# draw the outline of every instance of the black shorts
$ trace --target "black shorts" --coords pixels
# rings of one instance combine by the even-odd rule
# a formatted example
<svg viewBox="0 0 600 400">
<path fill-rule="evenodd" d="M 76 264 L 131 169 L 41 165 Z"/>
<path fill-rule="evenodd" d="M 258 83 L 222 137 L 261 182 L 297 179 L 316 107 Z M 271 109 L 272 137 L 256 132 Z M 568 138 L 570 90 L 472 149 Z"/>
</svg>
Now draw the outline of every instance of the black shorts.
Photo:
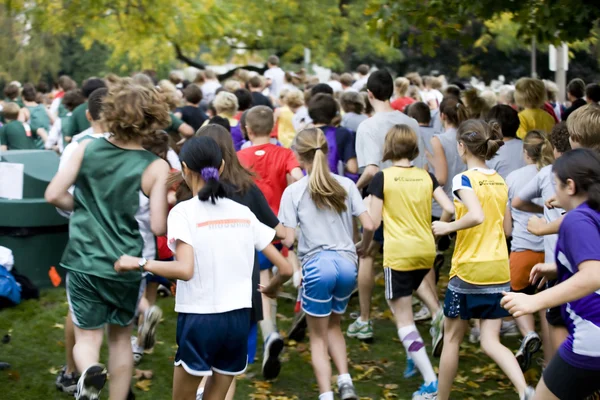
<svg viewBox="0 0 600 400">
<path fill-rule="evenodd" d="M 546 319 L 549 325 L 556 327 L 566 327 L 565 321 L 564 320 L 562 316 L 561 309 L 560 307 L 555 307 L 548 309 L 546 315 Z"/>
<path fill-rule="evenodd" d="M 557 352 L 543 373 L 543 378 L 546 385 L 551 392 L 557 397 L 562 400 L 583 400 L 600 390 L 600 370 L 589 370 L 575 367 L 567 363 Z"/>
<path fill-rule="evenodd" d="M 516 290 L 511 287 L 511 292 L 527 294 L 528 295 L 533 295 L 537 293 L 537 286 L 533 285 L 530 285 L 525 288 L 520 290 Z"/>
<path fill-rule="evenodd" d="M 386 288 L 385 293 L 386 299 L 390 300 L 408 296 L 412 296 L 413 292 L 417 290 L 426 275 L 429 273 L 430 269 L 423 269 L 408 271 L 399 271 L 384 267 L 385 287 Z"/>
</svg>

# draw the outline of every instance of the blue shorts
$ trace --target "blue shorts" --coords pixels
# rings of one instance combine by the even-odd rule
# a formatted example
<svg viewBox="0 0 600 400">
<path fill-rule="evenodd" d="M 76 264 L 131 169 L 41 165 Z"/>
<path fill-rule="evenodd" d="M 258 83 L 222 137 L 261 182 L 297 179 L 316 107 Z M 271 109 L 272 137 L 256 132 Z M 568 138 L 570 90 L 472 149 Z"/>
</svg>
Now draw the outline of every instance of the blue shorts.
<svg viewBox="0 0 600 400">
<path fill-rule="evenodd" d="M 262 252 L 258 252 L 258 258 L 260 269 L 261 271 L 270 269 L 274 266 L 273 265 L 269 259 L 265 256 L 264 256 Z M 281 243 L 274 244 L 274 246 L 280 251 L 282 250 L 283 246 Z"/>
<path fill-rule="evenodd" d="M 213 314 L 193 314 L 179 313 L 178 318 L 176 338 L 178 346 L 174 365 L 183 367 L 188 374 L 196 376 L 211 376 L 213 371 L 225 375 L 239 375 L 245 372 L 247 366 L 248 350 L 248 336 L 250 332 L 250 309 L 239 309 L 223 313 Z"/>
<path fill-rule="evenodd" d="M 329 316 L 332 312 L 340 315 L 344 313 L 352 293 L 356 286 L 357 274 L 356 264 L 347 258 L 334 251 L 323 251 L 309 260 L 303 267 L 303 273 L 302 296 L 301 300 L 302 308 L 307 314 L 316 317 L 324 317 Z"/>
<path fill-rule="evenodd" d="M 255 356 L 256 358 L 257 342 L 257 324 L 255 321 L 251 326 L 248 337 L 248 364 L 254 364 Z"/>
<path fill-rule="evenodd" d="M 444 315 L 449 318 L 459 318 L 463 320 L 478 319 L 498 319 L 510 316 L 508 311 L 501 307 L 500 302 L 503 297 L 501 293 L 485 294 L 468 294 L 458 293 L 448 288 L 445 296 L 444 309 Z"/>
</svg>

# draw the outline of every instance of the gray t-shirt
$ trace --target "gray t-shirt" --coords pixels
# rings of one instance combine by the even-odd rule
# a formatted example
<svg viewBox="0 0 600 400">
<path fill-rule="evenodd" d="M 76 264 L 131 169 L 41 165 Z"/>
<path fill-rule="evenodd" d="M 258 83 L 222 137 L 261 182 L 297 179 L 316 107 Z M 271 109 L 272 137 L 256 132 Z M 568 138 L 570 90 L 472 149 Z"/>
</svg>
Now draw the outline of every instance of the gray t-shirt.
<svg viewBox="0 0 600 400">
<path fill-rule="evenodd" d="M 500 148 L 495 157 L 488 161 L 487 162 L 488 167 L 495 170 L 506 180 L 507 176 L 514 171 L 525 166 L 525 163 L 523 155 L 523 143 L 520 139 L 514 139 L 506 141 L 504 145 Z"/>
<path fill-rule="evenodd" d="M 352 261 L 357 262 L 356 248 L 353 239 L 353 233 L 352 216 L 358 216 L 367 211 L 363 203 L 362 198 L 355 184 L 350 179 L 332 174 L 331 176 L 339 182 L 348 194 L 346 201 L 347 210 L 341 214 L 329 209 L 319 209 L 312 200 L 308 189 L 309 175 L 287 187 L 282 196 L 278 218 L 284 226 L 292 228 L 299 226 L 300 230 L 298 246 L 298 255 L 303 265 L 308 262 L 310 258 L 322 251 L 329 250 L 338 252 Z"/>
<path fill-rule="evenodd" d="M 518 192 L 517 196 L 526 201 L 532 201 L 537 198 L 541 198 L 544 202 L 555 194 L 555 188 L 552 168 L 552 164 L 541 169 L 532 180 L 530 180 L 524 188 Z M 550 263 L 554 262 L 555 256 L 554 256 L 558 235 L 548 235 L 544 236 L 545 263 Z M 565 210 L 559 208 L 549 209 L 544 206 L 544 216 L 547 222 L 551 222 L 561 217 Z"/>
<path fill-rule="evenodd" d="M 512 235 L 511 250 L 516 252 L 528 250 L 538 252 L 544 252 L 544 238 L 532 234 L 527 231 L 528 222 L 531 216 L 535 216 L 542 217 L 542 215 L 518 210 L 511 206 L 511 213 L 513 221 L 513 228 Z M 536 164 L 531 164 L 510 173 L 506 179 L 506 183 L 508 186 L 508 194 L 510 203 L 517 195 L 530 181 L 534 179 L 538 172 Z M 541 205 L 541 198 L 534 202 Z"/>
<path fill-rule="evenodd" d="M 453 199 L 452 184 L 453 177 L 467 170 L 467 166 L 462 160 L 458 153 L 456 135 L 458 131 L 454 128 L 448 128 L 444 133 L 437 135 L 443 148 L 447 163 L 447 176 L 446 183 L 442 186 L 449 199 Z M 432 208 L 432 215 L 439 218 L 442 214 L 442 209 L 437 202 L 433 201 Z"/>
<path fill-rule="evenodd" d="M 359 114 L 352 112 L 349 113 L 345 113 L 342 118 L 341 122 L 341 126 L 352 131 L 357 132 L 359 124 L 368 118 L 365 114 Z"/>
<path fill-rule="evenodd" d="M 370 165 L 375 165 L 382 169 L 386 168 L 392 165 L 391 161 L 382 162 L 385 138 L 388 132 L 394 125 L 403 124 L 408 125 L 415 133 L 419 134 L 419 126 L 415 119 L 411 118 L 399 111 L 394 110 L 390 112 L 380 112 L 365 120 L 360 124 L 357 130 L 356 141 L 357 162 L 361 170 Z M 423 148 L 419 145 L 420 157 L 424 157 L 424 153 Z"/>
</svg>

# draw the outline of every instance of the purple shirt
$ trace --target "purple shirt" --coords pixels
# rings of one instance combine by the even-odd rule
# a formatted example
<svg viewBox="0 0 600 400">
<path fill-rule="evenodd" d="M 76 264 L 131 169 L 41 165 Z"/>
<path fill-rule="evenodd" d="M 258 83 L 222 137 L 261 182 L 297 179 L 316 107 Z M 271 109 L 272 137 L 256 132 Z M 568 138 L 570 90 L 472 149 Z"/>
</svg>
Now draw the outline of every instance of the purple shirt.
<svg viewBox="0 0 600 400">
<path fill-rule="evenodd" d="M 560 356 L 569 364 L 579 368 L 591 370 L 600 370 L 600 290 L 599 290 L 578 300 L 572 301 L 561 306 L 562 314 L 569 332 L 569 336 L 559 349 Z M 563 282 L 579 271 L 579 265 L 586 261 L 595 260 L 600 260 L 600 212 L 591 209 L 585 202 L 574 210 L 568 212 L 560 227 L 558 241 L 556 249 L 556 261 L 558 269 L 558 281 Z"/>
</svg>

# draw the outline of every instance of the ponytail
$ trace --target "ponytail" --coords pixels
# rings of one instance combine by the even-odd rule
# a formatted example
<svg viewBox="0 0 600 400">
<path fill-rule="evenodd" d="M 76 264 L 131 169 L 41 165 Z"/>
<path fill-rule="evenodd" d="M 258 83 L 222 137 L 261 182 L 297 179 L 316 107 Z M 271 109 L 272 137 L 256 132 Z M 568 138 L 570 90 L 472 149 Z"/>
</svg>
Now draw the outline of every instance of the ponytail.
<svg viewBox="0 0 600 400">
<path fill-rule="evenodd" d="M 198 196 L 199 200 L 204 202 L 210 200 L 214 204 L 216 203 L 216 199 L 223 198 L 227 196 L 227 191 L 223 183 L 219 179 L 219 170 L 214 167 L 206 167 L 201 170 L 201 174 L 202 178 L 205 182 L 204 187 L 199 191 Z"/>
<path fill-rule="evenodd" d="M 523 148 L 526 153 L 535 163 L 538 170 L 554 162 L 554 155 L 552 146 L 544 132 L 537 130 L 533 130 L 528 132 L 523 141 Z"/>
<path fill-rule="evenodd" d="M 469 118 L 468 111 L 464 104 L 457 98 L 451 96 L 444 98 L 440 106 L 440 113 L 445 115 L 447 122 L 456 128 L 463 122 Z"/>
<path fill-rule="evenodd" d="M 319 209 L 331 209 L 339 213 L 341 213 L 347 210 L 346 201 L 348 195 L 346 191 L 342 186 L 332 175 L 329 169 L 327 158 L 328 146 L 325 136 L 321 130 L 317 128 L 310 128 L 299 132 L 295 140 L 295 147 L 302 160 L 313 165 L 310 174 L 308 188 L 311 199 Z"/>
<path fill-rule="evenodd" d="M 596 211 L 600 211 L 600 155 L 591 149 L 581 148 L 564 153 L 555 163 L 553 169 L 559 181 L 564 185 L 568 180 L 572 180 L 575 186 L 575 194 L 586 196 L 589 207 Z"/>
<path fill-rule="evenodd" d="M 457 141 L 464 144 L 469 153 L 481 160 L 489 160 L 495 156 L 498 151 L 504 144 L 502 133 L 499 124 L 494 121 L 488 123 L 482 120 L 471 119 L 464 122 L 458 127 L 457 134 Z"/>
</svg>

